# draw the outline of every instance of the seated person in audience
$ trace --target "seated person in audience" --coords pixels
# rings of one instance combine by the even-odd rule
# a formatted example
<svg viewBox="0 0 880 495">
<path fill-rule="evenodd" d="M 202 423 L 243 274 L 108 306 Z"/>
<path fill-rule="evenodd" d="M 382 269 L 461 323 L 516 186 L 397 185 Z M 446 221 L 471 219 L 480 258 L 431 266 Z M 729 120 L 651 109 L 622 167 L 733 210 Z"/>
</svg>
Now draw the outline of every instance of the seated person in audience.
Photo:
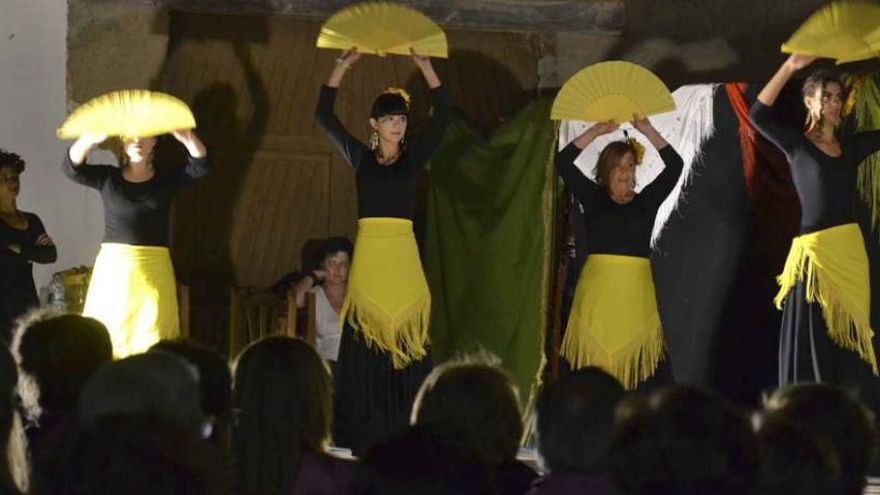
<svg viewBox="0 0 880 495">
<path fill-rule="evenodd" d="M 787 420 L 769 418 L 765 415 L 756 415 L 754 423 L 758 439 L 761 469 L 754 495 L 840 495 L 841 489 L 838 483 L 840 478 L 840 462 L 833 448 L 828 442 L 822 441 L 802 428 Z"/>
<path fill-rule="evenodd" d="M 71 440 L 77 419 L 77 405 L 86 382 L 99 368 L 112 360 L 113 352 L 109 334 L 105 326 L 95 319 L 71 314 L 61 314 L 48 310 L 35 310 L 24 317 L 15 330 L 11 350 L 19 366 L 19 392 L 22 411 L 27 423 L 27 432 L 31 461 L 31 472 L 34 492 L 51 492 L 57 481 L 57 472 L 62 462 L 62 453 Z"/>
<path fill-rule="evenodd" d="M 86 426 L 104 417 L 141 414 L 156 418 L 188 433 L 204 439 L 210 437 L 210 424 L 206 422 L 200 403 L 198 369 L 178 356 L 163 352 L 149 352 L 142 354 L 136 354 L 111 363 L 96 371 L 83 387 L 78 408 L 78 418 L 81 426 Z"/>
<path fill-rule="evenodd" d="M 298 495 L 331 495 L 345 494 L 353 465 L 349 462 L 324 453 L 329 442 L 332 411 L 332 384 L 326 365 L 312 348 L 302 340 L 279 336 L 273 336 L 258 341 L 247 347 L 237 359 L 234 372 L 233 406 L 236 415 L 232 437 L 232 443 L 240 492 L 249 495 L 291 494 Z"/>
<path fill-rule="evenodd" d="M 0 467 L 0 493 L 11 495 L 21 495 L 23 489 L 27 488 L 28 477 L 25 444 L 21 423 L 16 410 L 15 393 L 18 380 L 18 373 L 14 359 L 8 350 L 0 345 L 0 452 L 4 453 Z"/>
<path fill-rule="evenodd" d="M 319 355 L 324 359 L 335 363 L 338 355 L 341 336 L 341 328 L 339 320 L 339 314 L 345 301 L 349 268 L 353 252 L 353 245 L 348 239 L 341 237 L 334 237 L 326 240 L 319 251 L 320 261 L 317 269 L 303 276 L 293 287 L 298 307 L 304 307 L 306 293 L 311 292 L 315 294 L 316 341 L 315 346 Z"/>
<path fill-rule="evenodd" d="M 221 455 L 210 444 L 200 441 L 198 435 L 174 422 L 152 413 L 132 411 L 103 415 L 83 425 L 78 431 L 70 453 L 63 482 L 64 490 L 51 493 L 54 495 L 232 495 L 231 483 L 225 473 Z"/>
<path fill-rule="evenodd" d="M 166 352 L 179 356 L 198 369 L 202 412 L 211 426 L 211 432 L 208 440 L 227 450 L 229 446 L 229 431 L 231 415 L 231 371 L 226 359 L 214 350 L 195 342 L 183 339 L 176 340 L 163 340 L 151 347 L 150 351 Z"/>
<path fill-rule="evenodd" d="M 794 423 L 812 434 L 821 441 L 831 445 L 840 462 L 841 475 L 839 482 L 843 495 L 857 495 L 864 491 L 866 484 L 866 476 L 876 453 L 877 433 L 872 413 L 861 403 L 847 391 L 841 388 L 823 384 L 800 384 L 776 389 L 765 402 L 764 415 L 775 420 L 782 419 Z"/>
<path fill-rule="evenodd" d="M 349 493 L 355 495 L 493 495 L 497 493 L 493 488 L 488 467 L 484 464 L 442 441 L 435 434 L 417 426 L 413 426 L 396 436 L 374 445 L 360 461 L 355 470 Z"/>
<path fill-rule="evenodd" d="M 756 440 L 747 418 L 720 397 L 694 388 L 677 386 L 662 388 L 646 396 L 624 400 L 618 407 L 618 424 L 609 449 L 608 457 L 615 483 L 621 495 L 739 495 L 751 493 L 759 470 Z"/>
<path fill-rule="evenodd" d="M 472 356 L 459 361 L 451 361 L 436 367 L 426 379 L 418 393 L 413 408 L 411 423 L 434 434 L 452 447 L 483 463 L 492 470 L 497 492 L 501 495 L 525 494 L 537 475 L 531 468 L 515 459 L 523 434 L 523 425 L 517 392 L 510 378 L 501 368 L 497 358 L 489 356 Z"/>
<path fill-rule="evenodd" d="M 549 474 L 536 481 L 529 495 L 550 495 L 581 494 L 602 495 L 614 493 L 607 460 L 607 452 L 614 429 L 614 415 L 617 404 L 625 396 L 625 390 L 614 377 L 596 367 L 587 367 L 573 371 L 547 386 L 541 391 L 536 404 L 538 450 L 544 467 Z"/>
</svg>

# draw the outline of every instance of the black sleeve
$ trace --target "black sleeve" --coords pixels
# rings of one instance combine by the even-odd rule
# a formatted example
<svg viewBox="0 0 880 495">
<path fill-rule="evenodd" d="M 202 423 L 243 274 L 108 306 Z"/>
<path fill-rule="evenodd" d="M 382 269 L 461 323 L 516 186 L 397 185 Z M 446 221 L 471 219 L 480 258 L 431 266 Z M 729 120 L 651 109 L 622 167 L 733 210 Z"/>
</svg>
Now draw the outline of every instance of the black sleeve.
<svg viewBox="0 0 880 495">
<path fill-rule="evenodd" d="M 641 191 L 640 196 L 644 197 L 649 204 L 653 204 L 658 207 L 669 195 L 672 191 L 680 178 L 683 170 L 683 160 L 671 145 L 668 145 L 659 150 L 659 154 L 664 163 L 664 169 L 654 180 Z"/>
<path fill-rule="evenodd" d="M 33 224 L 29 226 L 32 236 L 29 245 L 21 245 L 21 256 L 33 262 L 44 264 L 49 263 L 54 263 L 57 259 L 57 250 L 54 245 L 44 246 L 38 246 L 34 244 L 37 238 L 46 233 L 45 227 L 36 215 L 28 214 L 28 221 Z"/>
<path fill-rule="evenodd" d="M 555 160 L 557 172 L 563 180 L 568 189 L 585 207 L 590 203 L 594 201 L 597 196 L 604 193 L 601 187 L 584 175 L 579 168 L 575 165 L 575 161 L 583 150 L 577 147 L 574 143 L 570 143 L 562 150 L 556 154 Z"/>
<path fill-rule="evenodd" d="M 62 164 L 62 168 L 65 175 L 71 180 L 82 185 L 96 189 L 100 189 L 114 167 L 107 165 L 89 165 L 85 163 L 78 165 L 74 165 L 69 156 L 69 149 L 65 152 Z"/>
<path fill-rule="evenodd" d="M 353 168 L 357 169 L 360 155 L 365 148 L 361 142 L 348 132 L 334 113 L 334 109 L 337 92 L 337 88 L 332 88 L 325 85 L 321 87 L 315 115 L 316 121 L 346 160 Z"/>
<path fill-rule="evenodd" d="M 880 130 L 873 130 L 856 133 L 854 136 L 856 148 L 856 163 L 859 164 L 872 154 L 880 150 Z"/>
<path fill-rule="evenodd" d="M 752 106 L 750 112 L 750 119 L 760 133 L 786 154 L 790 158 L 792 153 L 796 149 L 803 138 L 802 134 L 790 128 L 779 123 L 775 117 L 773 107 L 768 106 L 756 100 Z"/>
<path fill-rule="evenodd" d="M 428 121 L 424 132 L 413 150 L 414 162 L 424 166 L 430 159 L 430 158 L 439 145 L 451 118 L 451 107 L 445 87 L 442 85 L 430 90 L 433 107 L 432 114 Z"/>
<path fill-rule="evenodd" d="M 210 170 L 210 165 L 211 161 L 210 154 L 207 154 L 203 157 L 196 158 L 188 155 L 186 164 L 182 166 L 176 166 L 171 168 L 172 180 L 171 178 L 172 188 L 179 189 L 189 186 L 197 180 L 207 175 Z"/>
</svg>

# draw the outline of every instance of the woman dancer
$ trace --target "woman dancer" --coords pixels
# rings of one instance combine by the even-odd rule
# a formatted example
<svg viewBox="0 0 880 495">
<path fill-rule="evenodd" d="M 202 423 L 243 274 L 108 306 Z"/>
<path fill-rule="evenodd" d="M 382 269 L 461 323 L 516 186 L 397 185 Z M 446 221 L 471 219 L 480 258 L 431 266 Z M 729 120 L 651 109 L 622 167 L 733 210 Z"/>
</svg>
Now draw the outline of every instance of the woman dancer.
<svg viewBox="0 0 880 495">
<path fill-rule="evenodd" d="M 439 144 L 450 115 L 446 93 L 428 57 L 413 55 L 413 59 L 430 89 L 434 106 L 432 116 L 419 140 L 412 142 L 406 136 L 410 106 L 407 95 L 401 90 L 390 90 L 378 96 L 373 104 L 369 122 L 373 130 L 369 144 L 364 144 L 349 133 L 333 113 L 337 89 L 344 76 L 361 55 L 352 49 L 341 55 L 320 93 L 316 114 L 316 120 L 355 171 L 359 211 L 358 232 L 341 319 L 346 323 L 340 346 L 337 368 L 336 440 L 360 455 L 372 444 L 407 426 L 411 405 L 419 386 L 431 367 L 427 346 L 430 309 L 430 293 L 424 276 L 412 227 L 417 179 L 421 170 Z"/>
<path fill-rule="evenodd" d="M 588 256 L 576 288 L 571 312 L 561 348 L 564 366 L 577 369 L 587 366 L 601 367 L 617 378 L 626 388 L 633 389 L 653 376 L 664 355 L 664 342 L 649 259 L 651 234 L 658 209 L 677 183 L 683 169 L 683 160 L 646 118 L 635 117 L 632 125 L 647 138 L 658 151 L 666 167 L 655 180 L 639 193 L 635 192 L 635 168 L 640 163 L 643 149 L 634 138 L 612 142 L 603 149 L 596 164 L 596 182 L 589 180 L 575 165 L 576 157 L 597 137 L 615 131 L 619 126 L 613 122 L 596 123 L 556 155 L 557 170 L 568 188 L 584 206 L 586 221 L 587 250 Z M 663 374 L 670 374 L 667 366 Z"/>
<path fill-rule="evenodd" d="M 177 192 L 208 172 L 207 150 L 201 140 L 189 129 L 170 133 L 188 150 L 188 162 L 182 166 L 154 168 L 151 160 L 156 137 L 124 139 L 122 165 L 118 167 L 106 165 L 91 165 L 85 163 L 90 151 L 107 137 L 84 134 L 70 148 L 63 161 L 63 171 L 72 181 L 99 190 L 104 206 L 105 234 L 92 273 L 83 313 L 104 323 L 110 332 L 115 356 L 120 357 L 143 352 L 160 340 L 179 337 L 179 322 L 175 279 L 168 248 L 170 206 Z"/>
<path fill-rule="evenodd" d="M 808 113 L 805 129 L 791 128 L 777 121 L 773 106 L 783 88 L 795 72 L 811 64 L 816 57 L 792 54 L 762 90 L 751 110 L 751 119 L 760 132 L 784 152 L 789 162 L 794 184 L 801 203 L 800 234 L 794 239 L 783 272 L 779 277 L 780 287 L 775 304 L 783 309 L 779 351 L 779 385 L 806 381 L 830 383 L 858 390 L 862 399 L 877 412 L 880 401 L 877 376 L 878 371 L 870 322 L 870 286 L 868 261 L 863 238 L 854 213 L 858 166 L 870 154 L 880 149 L 880 131 L 846 133 L 839 129 L 844 98 L 844 87 L 837 75 L 827 70 L 817 70 L 808 77 L 802 87 L 803 101 Z"/>
</svg>

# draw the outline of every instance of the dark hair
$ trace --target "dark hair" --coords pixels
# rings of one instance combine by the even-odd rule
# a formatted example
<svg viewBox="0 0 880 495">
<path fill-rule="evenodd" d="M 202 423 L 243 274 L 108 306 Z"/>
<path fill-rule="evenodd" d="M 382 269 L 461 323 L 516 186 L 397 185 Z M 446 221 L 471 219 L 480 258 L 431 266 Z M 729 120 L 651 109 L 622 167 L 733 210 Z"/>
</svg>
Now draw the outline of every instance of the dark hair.
<svg viewBox="0 0 880 495">
<path fill-rule="evenodd" d="M 747 419 L 720 397 L 691 387 L 667 387 L 644 397 L 621 418 L 609 449 L 609 460 L 614 478 L 623 495 L 671 495 L 676 494 L 703 495 L 738 495 L 751 492 L 758 469 L 756 440 Z M 628 405 L 625 399 L 621 406 Z"/>
<path fill-rule="evenodd" d="M 553 474 L 579 473 L 586 474 L 607 471 L 607 452 L 614 429 L 615 408 L 625 394 L 625 390 L 615 378 L 598 368 L 588 367 L 577 370 L 546 386 L 539 395 L 536 406 L 537 422 L 536 426 L 539 449 L 546 468 Z"/>
<path fill-rule="evenodd" d="M 103 417 L 80 428 L 68 456 L 66 473 L 62 485 L 65 493 L 71 495 L 114 495 L 118 494 L 137 495 L 219 495 L 229 493 L 221 456 L 190 431 L 147 412 Z"/>
<path fill-rule="evenodd" d="M 435 368 L 422 384 L 413 407 L 412 422 L 437 434 L 440 438 L 490 466 L 498 466 L 515 458 L 524 431 L 516 391 L 509 376 L 498 366 L 466 360 L 462 362 L 449 362 Z"/>
<path fill-rule="evenodd" d="M 177 340 L 163 340 L 152 346 L 149 351 L 159 351 L 174 354 L 184 359 L 198 369 L 200 378 L 199 383 L 200 387 L 201 407 L 203 413 L 214 418 L 215 426 L 211 439 L 218 440 L 221 435 L 220 430 L 225 430 L 228 424 L 231 413 L 231 371 L 227 361 L 218 353 L 212 349 L 192 341 L 184 339 Z"/>
<path fill-rule="evenodd" d="M 863 492 L 868 468 L 875 454 L 877 435 L 873 414 L 853 396 L 847 391 L 841 388 L 820 384 L 802 384 L 778 389 L 771 394 L 765 405 L 766 416 L 773 419 L 784 419 L 792 422 L 832 445 L 840 461 L 843 494 L 854 494 Z"/>
<path fill-rule="evenodd" d="M 840 474 L 839 460 L 830 444 L 815 437 L 805 430 L 788 421 L 763 417 L 757 431 L 761 464 L 761 471 L 755 491 L 756 495 L 835 495 L 839 493 L 838 481 Z"/>
<path fill-rule="evenodd" d="M 199 399 L 198 370 L 183 359 L 173 354 L 162 352 L 151 352 L 130 356 L 106 365 L 93 374 L 83 388 L 79 405 L 79 415 L 81 423 L 89 423 L 106 416 L 148 414 L 197 434 L 201 434 L 204 420 Z"/>
<path fill-rule="evenodd" d="M 345 253 L 351 258 L 353 254 L 353 244 L 347 237 L 330 237 L 323 242 L 320 251 L 320 263 L 326 262 L 327 258 L 341 252 Z"/>
<path fill-rule="evenodd" d="M 434 434 L 422 428 L 415 426 L 392 438 L 373 446 L 356 466 L 351 485 L 350 495 L 489 495 L 493 493 L 488 469 L 485 465 L 444 443 Z"/>
<path fill-rule="evenodd" d="M 371 109 L 371 117 L 375 119 L 381 117 L 391 115 L 409 115 L 409 107 L 405 99 L 400 94 L 387 92 L 381 94 L 375 99 Z"/>
<path fill-rule="evenodd" d="M 25 316 L 18 324 L 12 344 L 12 350 L 24 374 L 20 391 L 25 412 L 29 419 L 37 419 L 43 411 L 74 414 L 82 387 L 98 368 L 113 360 L 112 345 L 108 331 L 102 323 L 92 318 L 71 314 L 59 314 L 43 310 L 37 310 Z"/>
<path fill-rule="evenodd" d="M 16 415 L 14 400 L 15 390 L 18 379 L 18 374 L 14 360 L 10 353 L 4 346 L 0 346 L 0 460 L 0 493 L 13 495 L 20 493 L 14 478 L 9 446 L 12 438 Z"/>
<path fill-rule="evenodd" d="M 17 174 L 21 174 L 25 168 L 25 162 L 18 154 L 10 152 L 0 148 L 0 169 L 7 168 L 12 168 Z"/>
<path fill-rule="evenodd" d="M 614 141 L 606 145 L 603 149 L 600 154 L 594 169 L 596 183 L 601 186 L 607 188 L 610 181 L 610 176 L 612 171 L 619 163 L 623 156 L 628 153 L 632 153 L 635 157 L 637 154 L 635 148 L 626 141 Z"/>
<path fill-rule="evenodd" d="M 235 366 L 233 400 L 237 414 L 233 434 L 233 451 L 235 455 L 241 490 L 248 495 L 276 495 L 280 493 L 290 493 L 298 472 L 303 452 L 321 452 L 329 437 L 332 414 L 332 388 L 329 374 L 322 360 L 310 346 L 301 340 L 281 336 L 262 339 L 248 346 L 239 357 Z"/>
<path fill-rule="evenodd" d="M 823 91 L 828 84 L 838 84 L 842 92 L 841 98 L 845 101 L 846 97 L 846 87 L 836 72 L 826 69 L 818 69 L 810 74 L 803 83 L 802 92 L 803 97 L 815 97 L 817 91 Z M 808 108 L 806 118 L 805 127 L 809 129 L 821 122 L 821 115 L 819 121 L 816 121 Z"/>
</svg>

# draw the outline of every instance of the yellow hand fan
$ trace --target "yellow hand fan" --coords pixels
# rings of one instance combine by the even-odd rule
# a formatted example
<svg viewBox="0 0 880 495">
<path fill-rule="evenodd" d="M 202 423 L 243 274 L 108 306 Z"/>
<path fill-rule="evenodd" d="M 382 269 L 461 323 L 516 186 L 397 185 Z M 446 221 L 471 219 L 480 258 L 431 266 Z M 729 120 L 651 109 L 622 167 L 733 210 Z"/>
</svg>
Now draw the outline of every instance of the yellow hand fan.
<svg viewBox="0 0 880 495">
<path fill-rule="evenodd" d="M 346 8 L 331 16 L 322 27 L 317 42 L 317 47 L 322 48 L 347 50 L 355 46 L 359 53 L 383 56 L 387 54 L 410 55 L 412 49 L 421 56 L 448 58 L 448 48 L 446 36 L 442 29 L 428 17 L 414 9 L 390 2 L 364 2 Z"/>
<path fill-rule="evenodd" d="M 782 53 L 793 53 L 835 59 L 838 64 L 871 58 L 877 55 L 880 50 L 880 5 L 864 0 L 844 0 L 831 3 L 814 12 L 781 47 Z"/>
<path fill-rule="evenodd" d="M 578 72 L 567 81 L 560 90 L 551 109 L 551 120 L 573 120 L 593 122 L 601 122 L 611 120 L 622 122 L 632 121 L 634 114 L 644 117 L 675 110 L 675 103 L 667 87 L 658 77 L 648 70 L 636 64 L 622 61 L 609 61 L 592 65 Z"/>
<path fill-rule="evenodd" d="M 95 98 L 82 105 L 71 114 L 57 131 L 58 137 L 62 139 L 74 139 L 86 133 L 125 137 L 144 137 L 160 135 L 175 130 L 196 128 L 196 124 L 194 116 L 188 106 L 180 99 L 163 93 L 144 90 L 122 90 L 109 93 Z"/>
</svg>

